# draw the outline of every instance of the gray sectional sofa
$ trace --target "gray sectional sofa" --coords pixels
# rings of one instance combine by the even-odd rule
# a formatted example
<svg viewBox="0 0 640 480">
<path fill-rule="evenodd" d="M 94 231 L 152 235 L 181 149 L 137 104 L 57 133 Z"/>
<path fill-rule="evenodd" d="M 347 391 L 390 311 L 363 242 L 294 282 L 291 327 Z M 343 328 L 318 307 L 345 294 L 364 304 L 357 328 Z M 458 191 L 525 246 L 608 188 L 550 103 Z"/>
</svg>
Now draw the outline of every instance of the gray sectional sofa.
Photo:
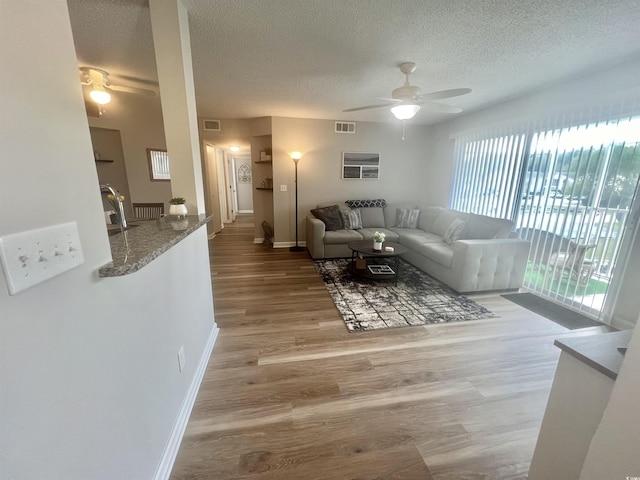
<svg viewBox="0 0 640 480">
<path fill-rule="evenodd" d="M 402 258 L 459 292 L 467 292 L 516 289 L 522 285 L 530 248 L 530 241 L 512 237 L 512 221 L 461 212 L 437 206 L 422 207 L 408 203 L 387 205 L 384 200 L 371 201 L 378 206 L 368 206 L 367 201 L 352 201 L 351 207 L 343 203 L 321 205 L 306 217 L 306 246 L 313 259 L 351 257 L 348 243 L 355 240 L 370 239 L 375 231 L 385 232 L 387 241 L 400 243 L 409 249 Z M 332 222 L 336 204 L 341 213 L 342 225 Z M 326 211 L 330 213 L 329 220 L 325 216 Z"/>
</svg>

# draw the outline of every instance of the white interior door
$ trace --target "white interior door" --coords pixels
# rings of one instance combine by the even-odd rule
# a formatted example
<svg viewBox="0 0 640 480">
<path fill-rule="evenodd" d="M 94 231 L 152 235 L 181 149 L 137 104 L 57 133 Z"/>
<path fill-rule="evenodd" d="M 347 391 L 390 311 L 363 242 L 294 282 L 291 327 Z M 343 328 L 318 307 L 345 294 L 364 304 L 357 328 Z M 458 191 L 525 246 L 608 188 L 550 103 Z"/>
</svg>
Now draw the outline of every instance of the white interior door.
<svg viewBox="0 0 640 480">
<path fill-rule="evenodd" d="M 217 178 L 220 208 L 220 213 L 223 223 L 231 223 L 233 220 L 228 203 L 228 198 L 225 177 L 225 170 L 224 153 L 222 149 L 216 147 L 215 150 Z"/>
</svg>

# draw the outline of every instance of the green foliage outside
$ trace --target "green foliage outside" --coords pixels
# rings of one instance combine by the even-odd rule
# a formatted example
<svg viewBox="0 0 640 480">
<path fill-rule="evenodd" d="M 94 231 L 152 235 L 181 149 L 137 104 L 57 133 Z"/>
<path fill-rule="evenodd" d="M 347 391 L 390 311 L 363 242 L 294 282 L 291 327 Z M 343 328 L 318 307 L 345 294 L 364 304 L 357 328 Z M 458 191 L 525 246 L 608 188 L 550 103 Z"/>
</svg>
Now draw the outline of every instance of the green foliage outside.
<svg viewBox="0 0 640 480">
<path fill-rule="evenodd" d="M 557 271 L 555 277 L 550 270 L 545 283 L 545 268 L 541 267 L 539 271 L 532 262 L 529 262 L 525 274 L 524 285 L 532 289 L 539 291 L 543 291 L 547 294 L 556 294 L 570 298 L 581 297 L 586 295 L 603 294 L 607 292 L 608 286 L 608 282 L 590 278 L 586 284 L 580 284 L 573 278 L 569 278 L 567 274 L 562 275 Z"/>
</svg>

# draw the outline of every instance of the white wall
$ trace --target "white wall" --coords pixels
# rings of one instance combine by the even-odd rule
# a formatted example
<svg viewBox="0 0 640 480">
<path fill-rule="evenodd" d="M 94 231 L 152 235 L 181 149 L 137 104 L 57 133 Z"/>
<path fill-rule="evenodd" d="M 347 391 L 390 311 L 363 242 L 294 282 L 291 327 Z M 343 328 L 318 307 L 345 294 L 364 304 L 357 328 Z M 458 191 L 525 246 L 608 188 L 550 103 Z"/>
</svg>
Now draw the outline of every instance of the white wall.
<svg viewBox="0 0 640 480">
<path fill-rule="evenodd" d="M 159 98 L 123 93 L 113 93 L 112 102 L 105 106 L 106 111 L 101 118 L 88 117 L 90 126 L 119 130 L 120 132 L 130 193 L 132 202 L 165 202 L 165 211 L 168 211 L 168 202 L 171 197 L 171 183 L 164 181 L 150 181 L 146 148 L 166 149 L 162 112 Z"/>
<path fill-rule="evenodd" d="M 640 421 L 640 409 L 637 402 L 640 397 L 640 377 L 637 369 L 640 364 L 640 327 L 636 326 L 629 344 L 621 370 L 615 383 L 608 403 L 599 426 L 593 438 L 582 469 L 580 480 L 599 480 L 607 478 L 621 478 L 640 477 Z M 640 325 L 639 317 L 637 324 Z"/>
<path fill-rule="evenodd" d="M 138 272 L 126 277 L 99 279 L 96 270 L 111 259 L 82 95 L 65 0 L 42 2 L 0 2 L 0 43 L 4 46 L 0 74 L 0 165 L 0 236 L 62 222 L 77 221 L 85 258 L 84 265 L 14 296 L 8 296 L 4 275 L 0 279 L 0 479 L 78 479 L 153 478 L 209 338 L 215 333 L 205 230 L 201 229 Z M 187 367 L 180 375 L 175 355 L 182 344 L 185 348 Z M 48 88 L 41 88 L 44 77 Z"/>
<path fill-rule="evenodd" d="M 309 211 L 319 203 L 352 199 L 384 198 L 389 202 L 406 201 L 420 203 L 425 199 L 430 180 L 423 178 L 431 161 L 431 128 L 407 123 L 405 141 L 402 140 L 402 122 L 389 124 L 357 122 L 356 134 L 335 134 L 335 121 L 273 117 L 272 124 L 274 203 L 274 226 L 276 242 L 290 243 L 295 241 L 295 199 L 294 164 L 290 157 L 292 151 L 301 151 L 303 156 L 298 165 L 299 228 L 300 240 L 304 241 L 304 220 Z M 342 180 L 341 175 L 343 151 L 381 153 L 380 180 Z M 279 187 L 284 183 L 289 190 L 281 192 Z"/>
</svg>

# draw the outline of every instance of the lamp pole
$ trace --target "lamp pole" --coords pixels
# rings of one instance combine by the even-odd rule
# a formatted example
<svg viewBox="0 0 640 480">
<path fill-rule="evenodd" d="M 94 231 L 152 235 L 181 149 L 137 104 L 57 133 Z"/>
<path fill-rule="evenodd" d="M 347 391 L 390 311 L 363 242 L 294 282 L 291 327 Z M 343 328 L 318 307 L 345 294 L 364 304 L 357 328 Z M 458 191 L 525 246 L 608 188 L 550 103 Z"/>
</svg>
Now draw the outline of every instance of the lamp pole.
<svg viewBox="0 0 640 480">
<path fill-rule="evenodd" d="M 299 246 L 299 236 L 298 207 L 298 163 L 301 157 L 301 152 L 293 152 L 291 156 L 294 162 L 295 168 L 295 222 L 296 238 L 296 242 L 295 246 L 290 247 L 290 251 L 295 252 L 300 252 L 304 251 L 304 247 Z"/>
</svg>

